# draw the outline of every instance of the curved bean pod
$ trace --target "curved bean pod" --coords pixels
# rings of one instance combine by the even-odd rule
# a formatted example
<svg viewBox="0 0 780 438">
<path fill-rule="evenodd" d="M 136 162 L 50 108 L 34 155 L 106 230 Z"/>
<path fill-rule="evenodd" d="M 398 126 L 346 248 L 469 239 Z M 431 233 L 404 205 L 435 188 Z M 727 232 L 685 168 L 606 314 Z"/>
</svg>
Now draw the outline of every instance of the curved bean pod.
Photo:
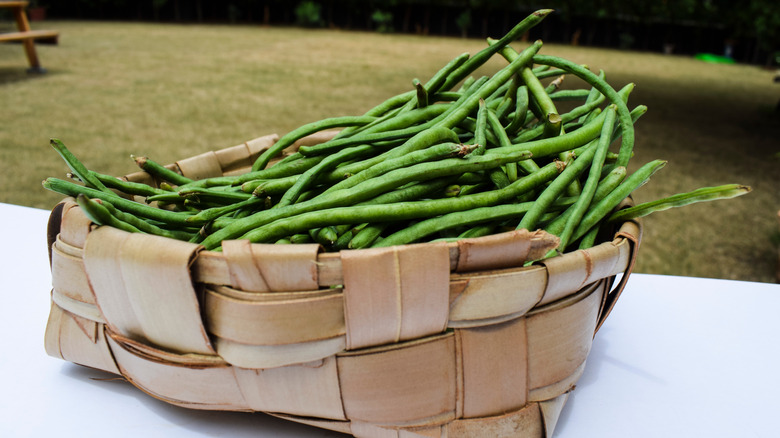
<svg viewBox="0 0 780 438">
<path fill-rule="evenodd" d="M 325 119 L 304 125 L 293 130 L 283 136 L 273 145 L 261 154 L 253 164 L 251 171 L 258 171 L 266 168 L 268 162 L 286 148 L 294 144 L 297 140 L 317 132 L 338 127 L 355 126 L 359 126 L 367 124 L 375 120 L 377 117 L 369 116 L 344 116 Z"/>
<path fill-rule="evenodd" d="M 622 222 L 635 219 L 646 216 L 655 212 L 662 211 L 672 208 L 680 207 L 700 202 L 734 198 L 748 193 L 753 189 L 749 186 L 736 184 L 730 184 L 712 187 L 705 187 L 694 190 L 690 192 L 681 193 L 660 199 L 640 204 L 620 210 L 611 214 L 607 220 L 609 222 Z"/>
<path fill-rule="evenodd" d="M 554 11 L 551 9 L 542 9 L 534 12 L 519 23 L 502 37 L 493 44 L 482 50 L 470 58 L 460 67 L 451 74 L 442 85 L 441 89 L 448 90 L 469 75 L 496 53 L 503 47 L 519 38 L 530 29 L 538 24 L 548 15 Z M 435 92 L 440 90 L 432 90 Z"/>
<path fill-rule="evenodd" d="M 49 190 L 68 196 L 76 197 L 81 193 L 92 199 L 100 199 L 111 203 L 116 207 L 123 211 L 143 217 L 156 220 L 173 225 L 182 225 L 187 226 L 193 223 L 186 221 L 191 215 L 190 213 L 176 212 L 166 210 L 128 200 L 110 191 L 106 192 L 83 186 L 56 178 L 47 178 L 43 183 L 43 187 Z"/>
</svg>

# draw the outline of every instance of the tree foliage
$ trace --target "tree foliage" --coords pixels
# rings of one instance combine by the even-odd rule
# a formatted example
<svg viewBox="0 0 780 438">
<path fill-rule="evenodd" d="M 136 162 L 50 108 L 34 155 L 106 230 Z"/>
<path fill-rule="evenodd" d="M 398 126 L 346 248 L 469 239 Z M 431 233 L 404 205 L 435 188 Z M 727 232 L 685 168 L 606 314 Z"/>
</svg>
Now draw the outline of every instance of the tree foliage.
<svg viewBox="0 0 780 438">
<path fill-rule="evenodd" d="M 550 0 L 543 2 L 523 0 L 230 0 L 223 2 L 172 0 L 64 0 L 50 1 L 40 0 L 41 4 L 48 7 L 48 16 L 53 18 L 128 19 L 169 21 L 238 22 L 272 24 L 324 25 L 341 28 L 432 34 L 461 35 L 480 38 L 503 33 L 519 19 L 538 8 L 553 8 L 557 12 L 547 19 L 541 29 L 545 38 L 560 42 L 614 46 L 630 40 L 634 49 L 659 51 L 663 45 L 672 44 L 682 51 L 693 52 L 699 50 L 722 51 L 725 46 L 733 47 L 742 61 L 762 63 L 780 49 L 780 2 L 773 0 Z"/>
</svg>

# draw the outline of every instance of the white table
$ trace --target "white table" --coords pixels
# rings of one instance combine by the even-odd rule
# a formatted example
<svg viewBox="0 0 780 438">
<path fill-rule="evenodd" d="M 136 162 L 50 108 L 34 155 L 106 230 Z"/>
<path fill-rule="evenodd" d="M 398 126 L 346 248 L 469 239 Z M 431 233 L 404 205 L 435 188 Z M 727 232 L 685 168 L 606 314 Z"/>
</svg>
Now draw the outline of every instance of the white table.
<svg viewBox="0 0 780 438">
<path fill-rule="evenodd" d="M 777 395 L 780 391 L 780 348 L 777 341 L 780 334 L 780 286 L 773 284 L 634 274 L 617 306 L 596 337 L 586 370 L 564 409 L 555 432 L 555 438 L 610 437 L 776 437 Z M 3 300 L 0 333 L 3 337 L 0 364 L 0 437 L 82 436 L 143 437 L 206 436 L 245 437 L 338 437 L 343 435 L 276 419 L 263 414 L 193 411 L 162 403 L 118 379 L 104 380 L 112 376 L 47 356 L 42 345 L 49 307 L 50 278 L 45 237 L 48 211 L 0 204 L 0 222 L 5 250 L 0 255 Z"/>
</svg>

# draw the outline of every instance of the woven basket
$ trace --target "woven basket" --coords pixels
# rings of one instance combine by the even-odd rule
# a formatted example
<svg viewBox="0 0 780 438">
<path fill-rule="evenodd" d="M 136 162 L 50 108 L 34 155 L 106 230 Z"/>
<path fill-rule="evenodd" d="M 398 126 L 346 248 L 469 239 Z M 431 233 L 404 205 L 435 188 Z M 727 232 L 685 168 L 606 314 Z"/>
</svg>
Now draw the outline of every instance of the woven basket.
<svg viewBox="0 0 780 438">
<path fill-rule="evenodd" d="M 172 404 L 196 409 L 264 412 L 295 421 L 363 437 L 550 437 L 562 407 L 584 369 L 594 333 L 608 315 L 628 279 L 642 231 L 638 222 L 623 223 L 610 239 L 586 251 L 576 251 L 524 267 L 525 261 L 537 259 L 557 243 L 555 238 L 542 232 L 517 231 L 452 243 L 430 243 L 322 254 L 318 245 L 263 245 L 240 240 L 224 242 L 222 252 L 203 251 L 199 245 L 92 225 L 72 198 L 66 198 L 52 210 L 48 230 L 53 287 L 51 310 L 44 339 L 48 355 L 120 375 L 145 392 Z M 273 143 L 277 136 L 267 136 L 230 148 L 179 161 L 170 167 L 193 179 L 245 172 L 260 152 Z M 149 175 L 137 172 L 127 179 L 155 183 Z"/>
</svg>

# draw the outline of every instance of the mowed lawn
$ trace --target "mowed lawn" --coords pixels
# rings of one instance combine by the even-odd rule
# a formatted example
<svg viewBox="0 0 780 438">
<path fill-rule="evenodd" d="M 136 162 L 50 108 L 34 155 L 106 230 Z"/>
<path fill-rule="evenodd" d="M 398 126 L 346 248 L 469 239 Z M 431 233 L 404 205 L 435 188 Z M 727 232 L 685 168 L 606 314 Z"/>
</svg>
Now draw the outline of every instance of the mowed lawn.
<svg viewBox="0 0 780 438">
<path fill-rule="evenodd" d="M 45 191 L 39 183 L 48 176 L 62 177 L 68 170 L 48 144 L 51 137 L 62 139 L 92 169 L 119 176 L 137 170 L 129 155 L 147 155 L 161 163 L 240 143 L 268 133 L 284 133 L 304 123 L 331 116 L 359 114 L 394 94 L 410 89 L 414 77 L 425 81 L 448 61 L 463 52 L 474 53 L 486 45 L 482 40 L 275 27 L 48 21 L 32 27 L 61 30 L 59 46 L 38 45 L 39 56 L 48 74 L 28 76 L 23 51 L 20 45 L 0 45 L 0 88 L 2 119 L 0 126 L 0 202 L 50 209 L 62 196 Z M 668 159 L 668 165 L 634 195 L 638 203 L 704 186 L 737 183 L 753 186 L 753 192 L 740 198 L 667 210 L 644 219 L 645 229 L 636 272 L 773 282 L 777 261 L 777 213 L 780 205 L 780 118 L 774 108 L 780 96 L 780 85 L 772 83 L 773 72 L 755 66 L 706 64 L 688 57 L 546 44 L 541 52 L 558 55 L 589 66 L 594 72 L 603 69 L 616 89 L 631 81 L 637 84 L 629 105 L 647 104 L 649 111 L 638 123 L 633 169 L 653 159 Z M 497 58 L 484 67 L 485 74 L 498 70 L 505 62 Z M 575 79 L 566 79 L 565 88 L 583 85 Z"/>
</svg>

